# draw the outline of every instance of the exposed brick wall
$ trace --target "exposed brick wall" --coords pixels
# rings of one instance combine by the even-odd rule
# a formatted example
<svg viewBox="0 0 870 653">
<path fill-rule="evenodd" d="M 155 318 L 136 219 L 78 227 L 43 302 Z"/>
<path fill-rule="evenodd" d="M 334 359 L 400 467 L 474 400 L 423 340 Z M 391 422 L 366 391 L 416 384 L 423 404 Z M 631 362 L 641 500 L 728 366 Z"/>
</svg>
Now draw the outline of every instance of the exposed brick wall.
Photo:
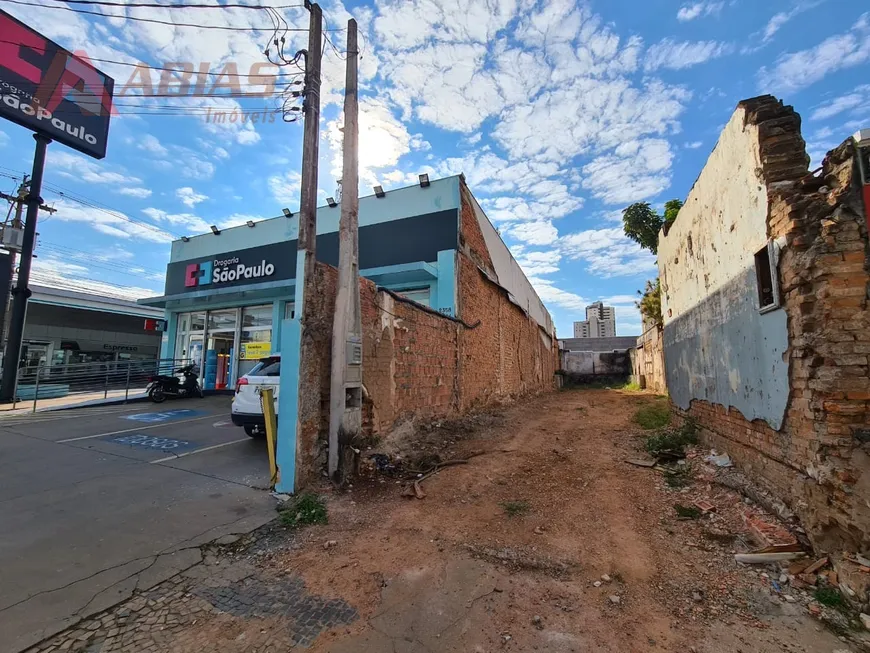
<svg viewBox="0 0 870 653">
<path fill-rule="evenodd" d="M 363 335 L 363 382 L 366 392 L 363 411 L 363 435 L 385 436 L 408 419 L 431 419 L 459 414 L 473 407 L 555 388 L 555 374 L 559 351 L 555 342 L 548 348 L 536 323 L 508 299 L 505 291 L 484 276 L 466 254 L 459 254 L 459 294 L 465 307 L 464 324 L 377 289 L 372 281 L 360 279 L 361 312 Z M 302 425 L 297 463 L 302 484 L 316 479 L 325 456 L 328 436 L 331 335 L 337 275 L 336 269 L 318 262 L 314 293 L 310 297 L 310 313 L 303 323 L 303 341 L 307 371 L 301 380 L 304 395 L 300 410 Z"/>
<path fill-rule="evenodd" d="M 461 203 L 459 233 L 460 250 L 468 256 L 476 263 L 489 271 L 493 271 L 493 265 L 489 251 L 475 214 L 473 207 L 474 200 L 464 181 L 464 178 L 460 178 L 460 199 Z"/>
<path fill-rule="evenodd" d="M 866 549 L 870 543 L 870 463 L 866 441 L 870 440 L 870 314 L 867 297 L 870 286 L 868 236 L 856 167 L 854 146 L 850 140 L 828 154 L 820 177 L 806 176 L 808 160 L 800 133 L 800 116 L 769 96 L 741 103 L 747 110 L 747 120 L 759 126 L 763 177 L 768 187 L 768 236 L 785 241 L 778 267 L 780 291 L 788 320 L 789 399 L 783 426 L 778 432 L 761 420 L 748 421 L 736 410 L 695 400 L 687 413 L 698 422 L 709 443 L 727 451 L 739 465 L 786 501 L 801 518 L 813 543 L 823 551 Z"/>
</svg>

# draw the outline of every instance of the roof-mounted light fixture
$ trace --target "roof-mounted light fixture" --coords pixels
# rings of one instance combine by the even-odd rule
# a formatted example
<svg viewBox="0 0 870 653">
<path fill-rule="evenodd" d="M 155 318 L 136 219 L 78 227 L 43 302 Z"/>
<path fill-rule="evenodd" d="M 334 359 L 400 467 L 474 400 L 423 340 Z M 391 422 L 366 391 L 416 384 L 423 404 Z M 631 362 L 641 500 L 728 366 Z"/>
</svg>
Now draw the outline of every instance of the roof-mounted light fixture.
<svg viewBox="0 0 870 653">
<path fill-rule="evenodd" d="M 246 220 L 246 225 L 250 228 L 252 228 L 256 226 L 256 223 L 252 220 L 248 220 L 247 222 Z"/>
<path fill-rule="evenodd" d="M 181 238 L 182 242 L 189 242 L 190 240 L 191 239 L 187 236 L 182 236 Z"/>
<path fill-rule="evenodd" d="M 221 230 L 216 226 L 215 225 L 211 225 L 210 229 L 214 235 L 219 235 L 221 234 Z"/>
<path fill-rule="evenodd" d="M 293 215 L 292 210 L 291 212 L 289 208 L 283 208 L 282 211 L 284 216 L 290 219 Z"/>
<path fill-rule="evenodd" d="M 338 206 L 337 202 L 336 201 L 333 197 L 327 197 L 326 201 L 329 206 L 329 207 L 334 208 Z"/>
<path fill-rule="evenodd" d="M 382 186 L 380 185 L 376 185 L 378 186 L 374 186 L 374 190 L 376 198 L 381 198 L 385 197 L 385 192 Z"/>
<path fill-rule="evenodd" d="M 430 182 L 429 177 L 427 173 L 424 173 L 419 175 L 419 180 L 420 186 L 424 188 L 430 186 Z"/>
</svg>

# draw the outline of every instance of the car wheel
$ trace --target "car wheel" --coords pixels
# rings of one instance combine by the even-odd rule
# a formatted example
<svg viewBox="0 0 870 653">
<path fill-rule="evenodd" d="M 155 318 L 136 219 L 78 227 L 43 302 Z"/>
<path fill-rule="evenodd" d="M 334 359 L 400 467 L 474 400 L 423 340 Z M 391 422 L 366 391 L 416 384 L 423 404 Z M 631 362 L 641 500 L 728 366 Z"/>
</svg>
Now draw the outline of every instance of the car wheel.
<svg viewBox="0 0 870 653">
<path fill-rule="evenodd" d="M 265 429 L 256 425 L 244 425 L 244 430 L 247 435 L 252 438 L 262 438 L 266 436 Z"/>
<path fill-rule="evenodd" d="M 165 392 L 163 390 L 160 386 L 153 386 L 149 392 L 149 398 L 155 403 L 162 403 L 166 398 Z"/>
</svg>

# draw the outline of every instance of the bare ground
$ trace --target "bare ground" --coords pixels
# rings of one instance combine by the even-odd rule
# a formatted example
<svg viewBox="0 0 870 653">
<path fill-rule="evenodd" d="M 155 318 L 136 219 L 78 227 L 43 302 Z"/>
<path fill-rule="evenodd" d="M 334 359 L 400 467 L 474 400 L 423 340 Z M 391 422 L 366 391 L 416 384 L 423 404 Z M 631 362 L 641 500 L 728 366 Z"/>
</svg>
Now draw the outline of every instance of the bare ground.
<svg viewBox="0 0 870 653">
<path fill-rule="evenodd" d="M 286 558 L 287 567 L 301 574 L 313 592 L 341 597 L 357 607 L 363 617 L 355 626 L 325 634 L 314 644 L 315 651 L 494 651 L 729 651 L 832 651 L 848 647 L 808 617 L 800 605 L 771 603 L 764 580 L 734 564 L 731 549 L 702 541 L 698 523 L 678 521 L 672 506 L 679 494 L 666 492 L 658 472 L 626 465 L 624 458 L 638 455 L 640 429 L 630 421 L 636 409 L 654 396 L 606 390 L 567 391 L 524 402 L 505 410 L 502 425 L 480 430 L 470 439 L 456 441 L 448 434 L 441 444 L 444 459 L 482 452 L 464 465 L 448 468 L 424 482 L 425 500 L 402 499 L 394 481 L 386 480 L 356 488 L 331 502 L 331 525 L 310 532 L 310 545 Z M 528 504 L 528 512 L 510 518 L 503 507 L 508 501 Z M 605 574 L 612 580 L 593 586 Z"/>
<path fill-rule="evenodd" d="M 806 614 L 807 595 L 787 587 L 780 595 L 770 589 L 780 570 L 740 568 L 732 556 L 742 546 L 742 499 L 697 474 L 691 488 L 668 488 L 659 472 L 623 462 L 640 454 L 643 432 L 631 420 L 637 408 L 662 398 L 613 390 L 570 390 L 529 399 L 507 408 L 441 425 L 412 437 L 414 450 L 430 460 L 472 457 L 464 464 L 448 467 L 423 482 L 424 499 L 403 498 L 396 480 L 374 471 L 343 493 L 328 491 L 330 525 L 304 528 L 291 537 L 278 529 L 246 548 L 243 543 L 209 550 L 203 564 L 37 648 L 42 653 L 56 650 L 135 653 L 272 653 L 306 646 L 316 653 L 566 652 L 839 653 L 854 650 Z M 700 498 L 715 504 L 718 512 L 701 520 L 679 520 L 673 504 L 690 504 Z"/>
</svg>

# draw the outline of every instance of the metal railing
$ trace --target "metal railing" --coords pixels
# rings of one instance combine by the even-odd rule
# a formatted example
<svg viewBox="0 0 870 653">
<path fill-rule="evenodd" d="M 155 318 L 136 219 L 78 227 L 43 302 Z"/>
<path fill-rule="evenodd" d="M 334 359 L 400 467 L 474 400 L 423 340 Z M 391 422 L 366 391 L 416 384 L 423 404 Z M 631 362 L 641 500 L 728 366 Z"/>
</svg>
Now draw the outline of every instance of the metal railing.
<svg viewBox="0 0 870 653">
<path fill-rule="evenodd" d="M 127 402 L 132 396 L 143 395 L 150 380 L 157 375 L 172 375 L 175 370 L 191 362 L 185 359 L 154 359 L 80 363 L 52 365 L 23 366 L 19 368 L 13 409 L 20 402 L 32 402 L 34 413 L 40 400 L 71 398 L 69 402 L 108 399 L 110 394 Z"/>
</svg>

